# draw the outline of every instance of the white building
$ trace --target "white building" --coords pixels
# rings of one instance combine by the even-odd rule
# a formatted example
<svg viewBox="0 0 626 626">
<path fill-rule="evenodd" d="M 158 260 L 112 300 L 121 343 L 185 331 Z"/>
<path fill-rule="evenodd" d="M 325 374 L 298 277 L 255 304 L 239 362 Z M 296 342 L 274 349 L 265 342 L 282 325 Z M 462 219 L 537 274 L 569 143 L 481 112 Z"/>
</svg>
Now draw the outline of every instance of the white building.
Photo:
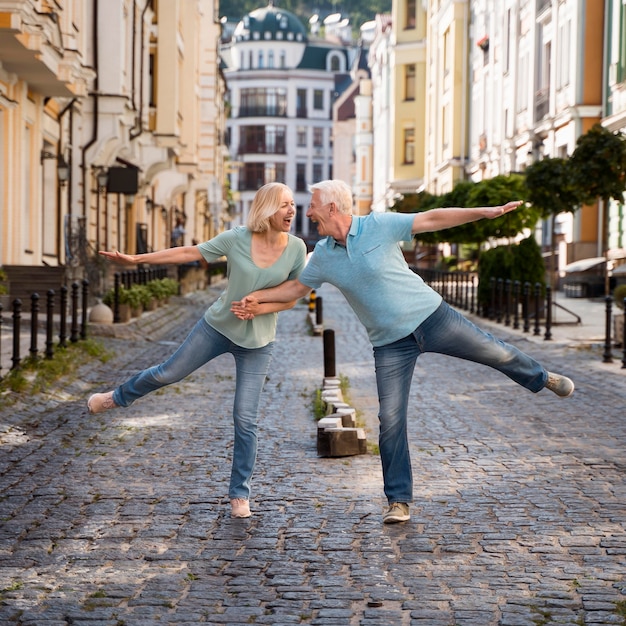
<svg viewBox="0 0 626 626">
<path fill-rule="evenodd" d="M 332 105 L 337 96 L 350 81 L 349 71 L 353 54 L 352 46 L 337 39 L 320 39 L 309 36 L 304 26 L 294 14 L 270 4 L 243 17 L 235 29 L 230 42 L 223 44 L 221 52 L 224 75 L 228 85 L 231 114 L 226 123 L 232 163 L 230 178 L 235 207 L 232 224 L 244 224 L 255 192 L 264 184 L 274 181 L 283 182 L 293 190 L 297 207 L 296 232 L 306 239 L 311 235 L 315 238 L 304 215 L 310 199 L 308 185 L 333 176 Z"/>
</svg>

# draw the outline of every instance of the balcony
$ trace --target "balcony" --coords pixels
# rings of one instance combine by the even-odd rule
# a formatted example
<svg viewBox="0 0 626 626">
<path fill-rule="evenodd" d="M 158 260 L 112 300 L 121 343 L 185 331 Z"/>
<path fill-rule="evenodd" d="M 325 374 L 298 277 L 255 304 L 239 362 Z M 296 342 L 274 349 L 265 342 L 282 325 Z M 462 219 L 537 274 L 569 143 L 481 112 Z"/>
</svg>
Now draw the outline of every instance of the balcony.
<svg viewBox="0 0 626 626">
<path fill-rule="evenodd" d="M 286 117 L 287 115 L 286 106 L 242 106 L 239 111 L 239 117 Z"/>
</svg>

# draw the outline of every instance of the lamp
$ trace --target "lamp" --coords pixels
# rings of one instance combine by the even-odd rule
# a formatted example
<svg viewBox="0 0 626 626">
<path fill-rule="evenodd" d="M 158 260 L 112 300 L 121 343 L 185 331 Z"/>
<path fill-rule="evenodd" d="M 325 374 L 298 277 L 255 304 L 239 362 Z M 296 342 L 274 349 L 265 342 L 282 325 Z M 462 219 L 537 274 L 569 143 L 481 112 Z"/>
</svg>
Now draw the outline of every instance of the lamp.
<svg viewBox="0 0 626 626">
<path fill-rule="evenodd" d="M 107 169 L 103 168 L 98 170 L 96 177 L 97 181 L 98 189 L 99 192 L 103 193 L 106 191 L 108 179 L 108 174 Z"/>
<path fill-rule="evenodd" d="M 61 153 L 57 154 L 43 150 L 40 152 L 40 160 L 43 165 L 44 160 L 53 159 L 57 160 L 57 180 L 62 187 L 69 180 L 70 174 L 70 168 L 68 164 Z"/>
</svg>

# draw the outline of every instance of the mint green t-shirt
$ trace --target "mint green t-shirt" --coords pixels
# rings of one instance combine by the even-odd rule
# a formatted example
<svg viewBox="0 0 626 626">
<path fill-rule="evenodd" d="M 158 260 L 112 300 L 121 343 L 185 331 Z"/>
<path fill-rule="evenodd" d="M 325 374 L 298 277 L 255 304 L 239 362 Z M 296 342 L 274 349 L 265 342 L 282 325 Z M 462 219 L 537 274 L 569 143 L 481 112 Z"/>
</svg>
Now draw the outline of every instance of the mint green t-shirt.
<svg viewBox="0 0 626 626">
<path fill-rule="evenodd" d="M 239 226 L 218 235 L 212 239 L 197 246 L 203 257 L 208 262 L 214 261 L 225 255 L 227 259 L 227 274 L 228 284 L 225 290 L 206 312 L 204 317 L 209 325 L 238 345 L 247 348 L 263 347 L 275 339 L 277 313 L 260 315 L 251 320 L 240 320 L 230 311 L 231 303 L 240 300 L 253 291 L 275 286 L 285 281 L 297 278 L 305 265 L 306 255 L 306 244 L 299 238 L 288 234 L 288 244 L 279 259 L 270 267 L 262 268 L 255 265 L 251 256 L 252 233 L 245 227 Z"/>
</svg>

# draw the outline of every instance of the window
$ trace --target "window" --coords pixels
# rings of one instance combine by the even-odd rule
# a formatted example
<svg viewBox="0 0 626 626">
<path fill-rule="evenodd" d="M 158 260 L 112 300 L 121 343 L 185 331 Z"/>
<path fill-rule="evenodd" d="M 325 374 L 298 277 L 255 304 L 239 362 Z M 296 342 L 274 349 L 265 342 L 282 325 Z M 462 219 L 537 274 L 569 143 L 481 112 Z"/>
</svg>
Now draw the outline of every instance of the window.
<svg viewBox="0 0 626 626">
<path fill-rule="evenodd" d="M 313 100 L 314 98 L 313 106 L 315 110 L 323 110 L 324 106 L 324 94 L 323 90 L 319 89 L 314 89 Z"/>
<path fill-rule="evenodd" d="M 323 167 L 321 163 L 314 163 L 313 166 L 313 183 L 317 183 L 323 179 Z"/>
<path fill-rule="evenodd" d="M 406 18 L 405 29 L 416 29 L 416 0 L 406 0 Z"/>
<path fill-rule="evenodd" d="M 268 68 L 274 68 L 274 53 L 271 49 L 268 53 Z"/>
<path fill-rule="evenodd" d="M 306 163 L 296 163 L 296 191 L 307 191 L 306 176 Z"/>
<path fill-rule="evenodd" d="M 323 147 L 324 128 L 319 127 L 315 127 L 313 130 L 313 147 Z"/>
<path fill-rule="evenodd" d="M 297 117 L 302 118 L 307 118 L 307 93 L 306 89 L 298 89 L 297 92 L 296 97 Z"/>
<path fill-rule="evenodd" d="M 267 154 L 271 153 L 280 154 L 285 154 L 285 145 L 286 127 L 271 124 L 264 126 L 242 126 L 240 130 L 240 138 L 239 153 L 252 153 Z"/>
<path fill-rule="evenodd" d="M 411 101 L 416 99 L 415 98 L 416 72 L 416 68 L 415 64 L 409 64 L 405 66 L 405 100 Z"/>
<path fill-rule="evenodd" d="M 285 51 L 281 51 L 280 54 L 279 68 L 284 69 L 286 66 L 286 55 Z"/>
<path fill-rule="evenodd" d="M 415 139 L 415 133 L 414 128 L 405 128 L 403 132 L 404 158 L 404 164 L 414 164 Z"/>
<path fill-rule="evenodd" d="M 302 126 L 298 126 L 296 131 L 297 147 L 307 147 L 307 131 L 306 127 Z"/>
<path fill-rule="evenodd" d="M 246 88 L 241 90 L 240 113 L 240 117 L 253 116 L 278 116 L 282 117 L 286 116 L 287 100 L 286 88 Z"/>
</svg>

